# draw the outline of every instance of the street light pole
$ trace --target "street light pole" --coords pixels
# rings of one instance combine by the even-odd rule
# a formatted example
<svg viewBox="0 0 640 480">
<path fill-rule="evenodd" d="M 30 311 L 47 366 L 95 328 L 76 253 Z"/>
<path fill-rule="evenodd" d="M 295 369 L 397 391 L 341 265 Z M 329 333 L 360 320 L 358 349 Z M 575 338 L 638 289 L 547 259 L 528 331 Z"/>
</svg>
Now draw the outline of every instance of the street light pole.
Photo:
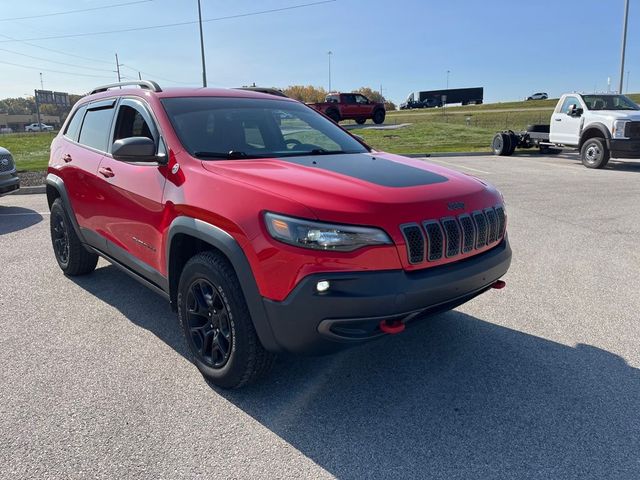
<svg viewBox="0 0 640 480">
<path fill-rule="evenodd" d="M 447 77 L 447 91 L 449 88 L 449 80 L 450 70 L 448 70 L 446 71 Z"/>
<path fill-rule="evenodd" d="M 327 52 L 328 56 L 328 70 L 329 76 L 328 91 L 331 92 L 331 61 L 332 51 L 329 51 Z"/>
<path fill-rule="evenodd" d="M 203 34 L 202 21 L 201 8 L 201 4 L 200 0 L 198 0 L 198 7 L 199 27 L 200 37 L 201 55 L 202 69 L 203 87 L 207 87 L 206 69 L 205 60 L 204 43 Z"/>
<path fill-rule="evenodd" d="M 621 60 L 620 69 L 619 86 L 618 93 L 622 95 L 624 78 L 625 56 L 626 45 L 627 31 L 628 17 L 629 5 L 629 0 L 625 0 L 623 28 L 622 42 L 621 51 Z"/>
</svg>

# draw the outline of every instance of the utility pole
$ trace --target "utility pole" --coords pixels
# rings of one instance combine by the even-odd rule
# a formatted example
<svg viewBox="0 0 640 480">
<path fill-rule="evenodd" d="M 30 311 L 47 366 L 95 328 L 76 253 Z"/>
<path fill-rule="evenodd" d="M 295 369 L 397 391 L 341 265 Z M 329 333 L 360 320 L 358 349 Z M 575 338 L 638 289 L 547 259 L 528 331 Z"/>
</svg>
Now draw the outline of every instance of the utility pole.
<svg viewBox="0 0 640 480">
<path fill-rule="evenodd" d="M 139 80 L 142 80 L 141 73 L 139 70 L 138 73 Z"/>
<path fill-rule="evenodd" d="M 40 77 L 41 89 L 44 90 L 43 83 L 43 75 L 41 71 L 40 73 Z"/>
<path fill-rule="evenodd" d="M 203 32 L 202 21 L 201 8 L 201 4 L 200 0 L 198 0 L 198 11 L 199 25 L 200 39 L 201 53 L 202 71 L 203 87 L 207 87 L 206 69 L 205 58 L 204 43 Z"/>
<path fill-rule="evenodd" d="M 625 56 L 626 44 L 627 32 L 628 16 L 629 4 L 629 0 L 625 0 L 624 15 L 621 54 L 620 74 L 619 81 L 619 88 L 618 93 L 622 94 L 624 78 Z"/>
<path fill-rule="evenodd" d="M 117 53 L 115 53 L 116 65 L 116 71 L 119 84 L 121 81 L 120 67 L 121 65 L 119 62 Z"/>
<path fill-rule="evenodd" d="M 328 56 L 328 67 L 329 79 L 328 90 L 329 94 L 332 90 L 331 87 L 331 61 L 332 51 L 329 51 L 327 52 Z"/>
</svg>

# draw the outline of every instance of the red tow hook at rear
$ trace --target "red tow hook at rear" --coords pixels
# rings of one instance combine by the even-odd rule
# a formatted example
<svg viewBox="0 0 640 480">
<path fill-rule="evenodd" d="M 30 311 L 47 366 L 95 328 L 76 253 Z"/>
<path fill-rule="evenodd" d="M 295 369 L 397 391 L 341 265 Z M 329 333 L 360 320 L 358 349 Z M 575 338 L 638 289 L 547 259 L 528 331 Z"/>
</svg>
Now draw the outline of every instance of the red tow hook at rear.
<svg viewBox="0 0 640 480">
<path fill-rule="evenodd" d="M 502 280 L 496 280 L 491 286 L 492 288 L 497 289 L 502 289 L 506 287 L 506 282 Z"/>
<path fill-rule="evenodd" d="M 379 327 L 382 332 L 389 334 L 397 334 L 403 332 L 405 329 L 405 324 L 400 320 L 395 320 L 391 321 L 387 320 L 380 321 Z"/>
</svg>

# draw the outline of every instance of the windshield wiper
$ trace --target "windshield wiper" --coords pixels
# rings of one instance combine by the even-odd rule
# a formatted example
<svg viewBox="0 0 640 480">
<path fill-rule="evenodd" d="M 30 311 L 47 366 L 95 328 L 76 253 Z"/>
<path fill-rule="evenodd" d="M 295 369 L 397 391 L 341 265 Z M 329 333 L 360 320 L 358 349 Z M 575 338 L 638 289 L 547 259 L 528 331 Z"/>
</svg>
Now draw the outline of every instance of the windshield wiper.
<svg viewBox="0 0 640 480">
<path fill-rule="evenodd" d="M 198 158 L 211 159 L 236 159 L 257 158 L 261 157 L 254 155 L 249 155 L 245 152 L 232 150 L 226 153 L 217 152 L 201 151 L 194 152 L 193 155 Z"/>
</svg>

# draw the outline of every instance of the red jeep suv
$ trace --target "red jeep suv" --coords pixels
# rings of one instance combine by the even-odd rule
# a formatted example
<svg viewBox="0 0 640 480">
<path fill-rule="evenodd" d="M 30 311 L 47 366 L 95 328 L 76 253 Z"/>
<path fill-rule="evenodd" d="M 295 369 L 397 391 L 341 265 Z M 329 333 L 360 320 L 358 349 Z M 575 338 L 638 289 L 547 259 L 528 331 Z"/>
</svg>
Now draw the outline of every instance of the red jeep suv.
<svg viewBox="0 0 640 480">
<path fill-rule="evenodd" d="M 171 302 L 199 370 L 217 386 L 236 388 L 266 373 L 277 352 L 324 353 L 404 330 L 408 324 L 431 313 L 452 308 L 493 287 L 501 287 L 512 257 L 506 234 L 506 215 L 501 194 L 492 186 L 473 177 L 420 161 L 375 151 L 313 109 L 297 101 L 250 91 L 194 88 L 162 90 L 155 82 L 141 81 L 102 86 L 78 102 L 52 145 L 47 180 L 47 197 L 51 212 L 51 239 L 57 262 L 66 275 L 82 275 L 93 271 L 100 255 Z"/>
</svg>

